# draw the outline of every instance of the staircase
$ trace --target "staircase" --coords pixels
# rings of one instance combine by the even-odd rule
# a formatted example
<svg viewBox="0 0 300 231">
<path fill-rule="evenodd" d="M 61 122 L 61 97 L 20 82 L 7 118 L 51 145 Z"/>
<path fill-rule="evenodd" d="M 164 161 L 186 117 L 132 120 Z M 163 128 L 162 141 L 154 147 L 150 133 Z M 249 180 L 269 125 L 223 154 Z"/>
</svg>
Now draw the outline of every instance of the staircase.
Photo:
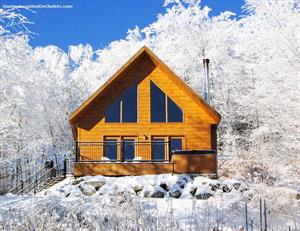
<svg viewBox="0 0 300 231">
<path fill-rule="evenodd" d="M 43 190 L 48 189 L 56 184 L 60 182 L 66 178 L 65 176 L 57 176 L 59 177 L 50 178 L 45 181 L 40 185 L 36 191 L 36 193 L 37 193 Z"/>
<path fill-rule="evenodd" d="M 67 159 L 65 159 L 55 165 L 52 163 L 49 165 L 47 165 L 38 171 L 33 174 L 24 181 L 23 181 L 18 185 L 12 189 L 11 188 L 10 193 L 17 194 L 22 194 L 33 193 L 35 194 L 56 184 L 60 182 L 67 177 L 65 175 L 71 172 L 72 161 Z"/>
</svg>

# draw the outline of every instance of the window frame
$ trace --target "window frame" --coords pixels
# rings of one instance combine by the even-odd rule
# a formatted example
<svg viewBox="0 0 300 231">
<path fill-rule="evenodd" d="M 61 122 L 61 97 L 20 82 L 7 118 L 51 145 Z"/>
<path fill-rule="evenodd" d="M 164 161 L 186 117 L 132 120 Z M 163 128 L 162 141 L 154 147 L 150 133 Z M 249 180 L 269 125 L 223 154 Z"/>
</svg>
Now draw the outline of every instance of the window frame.
<svg viewBox="0 0 300 231">
<path fill-rule="evenodd" d="M 150 123 L 161 124 L 165 124 L 169 123 L 174 124 L 181 124 L 185 123 L 185 113 L 183 109 L 175 102 L 175 100 L 163 91 L 154 81 L 150 79 L 149 90 L 149 121 Z M 151 121 L 151 82 L 153 82 L 165 95 L 165 120 L 167 121 L 163 122 L 155 122 Z M 182 122 L 169 122 L 168 119 L 168 97 L 181 109 L 182 113 Z"/>
<path fill-rule="evenodd" d="M 118 100 L 119 98 L 120 104 L 119 108 L 120 116 L 120 122 L 108 122 L 106 121 L 106 117 L 105 112 L 107 109 L 107 107 L 105 111 L 104 112 L 104 124 L 123 124 L 134 124 L 139 122 L 139 95 L 138 84 L 136 83 L 135 82 L 133 86 L 129 86 L 125 91 L 129 88 L 135 86 L 136 86 L 137 90 L 136 91 L 136 99 L 137 97 L 136 103 L 137 111 L 136 122 L 123 122 L 123 97 L 124 91 L 121 96 L 117 97 Z"/>
</svg>

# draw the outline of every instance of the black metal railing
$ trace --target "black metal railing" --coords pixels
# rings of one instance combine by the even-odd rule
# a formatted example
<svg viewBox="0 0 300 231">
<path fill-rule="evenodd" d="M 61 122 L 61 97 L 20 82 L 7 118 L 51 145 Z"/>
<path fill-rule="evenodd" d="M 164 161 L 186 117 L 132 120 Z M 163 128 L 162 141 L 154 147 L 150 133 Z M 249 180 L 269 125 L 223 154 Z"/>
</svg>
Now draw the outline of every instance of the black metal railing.
<svg viewBox="0 0 300 231">
<path fill-rule="evenodd" d="M 60 177 L 64 177 L 68 174 L 72 172 L 72 160 L 66 159 L 63 160 L 54 165 L 53 162 L 49 162 L 46 166 L 37 171 L 26 179 L 25 180 L 21 180 L 21 183 L 9 191 L 11 193 L 15 194 L 19 194 L 30 193 L 31 192 L 35 194 L 45 187 L 48 182 L 53 179 Z"/>
<path fill-rule="evenodd" d="M 76 162 L 85 161 L 91 161 L 114 162 L 140 162 L 151 161 L 155 162 L 166 161 L 171 161 L 171 153 L 170 146 L 168 141 L 125 141 L 109 141 L 98 142 L 80 141 L 76 141 Z"/>
</svg>

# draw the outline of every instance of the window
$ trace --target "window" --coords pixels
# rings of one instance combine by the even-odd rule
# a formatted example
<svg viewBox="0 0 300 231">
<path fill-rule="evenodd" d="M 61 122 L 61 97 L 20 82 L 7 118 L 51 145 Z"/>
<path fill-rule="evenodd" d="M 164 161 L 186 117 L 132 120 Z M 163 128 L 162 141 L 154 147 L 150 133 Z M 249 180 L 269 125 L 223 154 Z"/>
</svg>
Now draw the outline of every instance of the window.
<svg viewBox="0 0 300 231">
<path fill-rule="evenodd" d="M 152 149 L 152 160 L 160 161 L 164 161 L 165 159 L 165 139 L 161 138 L 162 139 L 154 138 L 156 139 L 152 139 L 151 147 Z"/>
<path fill-rule="evenodd" d="M 165 100 L 166 102 L 166 96 L 164 92 L 159 89 L 161 88 L 157 87 L 151 80 L 150 92 L 151 98 L 151 122 L 166 122 L 166 105 Z"/>
<path fill-rule="evenodd" d="M 104 147 L 104 156 L 110 159 L 111 160 L 117 160 L 117 139 L 108 139 L 110 140 L 105 140 Z"/>
<path fill-rule="evenodd" d="M 127 160 L 132 160 L 134 159 L 135 151 L 135 140 L 133 139 L 125 139 L 123 143 L 124 147 L 123 146 L 124 150 L 123 156 L 124 154 L 124 158 L 125 162 Z"/>
<path fill-rule="evenodd" d="M 182 138 L 171 138 L 170 141 L 170 146 L 171 152 L 175 150 L 182 150 Z"/>
<path fill-rule="evenodd" d="M 172 99 L 168 97 L 168 122 L 183 122 L 183 115 L 182 111 L 178 106 Z"/>
<path fill-rule="evenodd" d="M 119 98 L 110 105 L 105 112 L 105 122 L 110 123 L 131 122 L 137 122 L 137 83 L 133 86 L 128 88 L 124 93 L 121 99 Z M 121 111 L 121 103 L 122 105 L 122 114 Z"/>
<path fill-rule="evenodd" d="M 169 97 L 156 85 L 151 81 L 150 85 L 151 105 L 151 122 L 183 122 L 183 112 L 179 106 Z M 167 106 L 166 103 L 166 99 L 167 101 Z"/>
<path fill-rule="evenodd" d="M 137 122 L 137 85 L 134 86 L 129 88 L 128 88 L 123 95 L 122 100 L 122 122 Z"/>
<path fill-rule="evenodd" d="M 120 122 L 120 100 L 119 98 L 113 102 L 105 112 L 105 122 Z"/>
</svg>

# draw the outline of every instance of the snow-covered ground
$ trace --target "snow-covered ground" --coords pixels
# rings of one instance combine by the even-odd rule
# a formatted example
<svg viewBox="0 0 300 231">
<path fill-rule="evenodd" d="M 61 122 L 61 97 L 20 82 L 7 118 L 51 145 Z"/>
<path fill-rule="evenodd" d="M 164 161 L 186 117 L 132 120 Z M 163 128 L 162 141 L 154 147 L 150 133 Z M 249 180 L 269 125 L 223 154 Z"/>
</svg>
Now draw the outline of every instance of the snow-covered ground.
<svg viewBox="0 0 300 231">
<path fill-rule="evenodd" d="M 117 177 L 89 176 L 78 178 L 69 177 L 56 185 L 35 195 L 26 195 L 22 196 L 8 195 L 0 197 L 0 230 L 110 230 L 114 229 L 127 230 L 211 230 L 215 227 L 224 230 L 237 230 L 239 226 L 245 226 L 246 222 L 245 209 L 246 202 L 248 207 L 248 220 L 249 230 L 259 230 L 259 198 L 258 193 L 262 193 L 265 187 L 248 185 L 240 180 L 214 180 L 200 176 L 192 178 L 187 175 L 147 175 L 132 177 Z M 269 187 L 266 195 L 268 228 L 273 228 L 281 230 L 287 230 L 289 225 L 293 231 L 300 227 L 300 200 L 297 200 L 297 192 L 285 183 L 284 186 Z"/>
</svg>

